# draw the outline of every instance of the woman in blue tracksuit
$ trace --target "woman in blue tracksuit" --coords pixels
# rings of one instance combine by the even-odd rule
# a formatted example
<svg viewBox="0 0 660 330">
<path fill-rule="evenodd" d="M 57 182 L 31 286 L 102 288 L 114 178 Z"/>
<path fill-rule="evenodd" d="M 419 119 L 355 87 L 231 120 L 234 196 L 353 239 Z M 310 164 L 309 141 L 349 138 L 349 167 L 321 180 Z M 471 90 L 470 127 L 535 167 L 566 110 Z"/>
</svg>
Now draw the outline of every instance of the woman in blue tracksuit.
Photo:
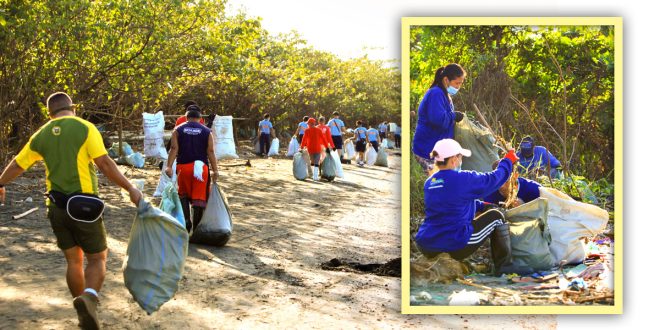
<svg viewBox="0 0 660 330">
<path fill-rule="evenodd" d="M 467 74 L 459 64 L 450 64 L 445 67 L 442 67 L 436 71 L 434 80 L 431 86 L 424 96 L 418 108 L 418 118 L 416 128 L 413 139 L 413 153 L 417 162 L 421 165 L 423 169 L 429 173 L 433 170 L 434 162 L 429 156 L 435 143 L 442 139 L 449 138 L 454 139 L 454 123 L 462 120 L 464 116 L 461 112 L 454 111 L 454 107 L 451 96 L 456 94 L 462 85 Z"/>
<path fill-rule="evenodd" d="M 422 253 L 429 257 L 445 252 L 450 254 L 455 260 L 461 260 L 471 255 L 490 237 L 494 268 L 496 274 L 515 272 L 526 273 L 526 270 L 514 269 L 511 259 L 511 250 L 508 226 L 505 222 L 503 213 L 496 209 L 490 209 L 475 218 L 475 213 L 486 210 L 486 205 L 477 199 L 483 198 L 495 191 L 509 178 L 513 165 L 518 159 L 513 149 L 508 152 L 494 171 L 487 173 L 480 173 L 472 171 L 461 171 L 462 157 L 471 155 L 471 151 L 462 148 L 459 143 L 451 139 L 443 139 L 436 143 L 430 155 L 434 160 L 435 172 L 426 181 L 424 185 L 425 218 L 415 237 L 416 245 Z"/>
</svg>

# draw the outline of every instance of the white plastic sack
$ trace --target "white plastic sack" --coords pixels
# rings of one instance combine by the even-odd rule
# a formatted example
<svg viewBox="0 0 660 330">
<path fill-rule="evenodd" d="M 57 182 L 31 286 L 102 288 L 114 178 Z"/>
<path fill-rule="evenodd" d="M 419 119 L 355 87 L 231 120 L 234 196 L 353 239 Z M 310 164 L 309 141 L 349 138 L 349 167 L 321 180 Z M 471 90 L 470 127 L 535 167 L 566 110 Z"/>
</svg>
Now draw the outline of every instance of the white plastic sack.
<svg viewBox="0 0 660 330">
<path fill-rule="evenodd" d="M 296 152 L 293 157 L 293 171 L 294 177 L 298 180 L 304 180 L 308 177 L 307 165 L 303 156 L 303 152 Z"/>
<path fill-rule="evenodd" d="M 232 216 L 226 199 L 217 183 L 213 183 L 207 205 L 200 222 L 190 238 L 190 243 L 218 246 L 224 246 L 230 239 L 233 227 Z"/>
<path fill-rule="evenodd" d="M 366 162 L 369 166 L 373 166 L 376 162 L 378 155 L 378 154 L 374 148 L 370 145 L 369 144 L 366 154 Z"/>
<path fill-rule="evenodd" d="M 377 153 L 377 157 L 375 163 L 376 166 L 379 166 L 388 167 L 388 162 L 387 153 L 384 147 L 380 147 Z"/>
<path fill-rule="evenodd" d="M 162 194 L 167 185 L 167 184 L 174 183 L 176 179 L 176 160 L 175 160 L 172 166 L 173 172 L 173 178 L 170 178 L 165 172 L 167 165 L 165 161 L 161 170 L 161 174 L 160 178 L 159 183 L 154 193 L 153 197 L 158 197 L 162 196 Z"/>
<path fill-rule="evenodd" d="M 344 145 L 344 150 L 346 154 L 346 158 L 349 159 L 353 159 L 356 155 L 357 154 L 355 148 L 354 144 L 353 144 L 352 140 L 348 140 Z"/>
<path fill-rule="evenodd" d="M 145 161 L 144 157 L 141 153 L 137 152 L 135 152 L 127 156 L 120 157 L 119 163 L 123 162 L 129 165 L 133 166 L 137 168 L 143 168 L 145 163 Z"/>
<path fill-rule="evenodd" d="M 236 148 L 233 133 L 232 116 L 216 116 L 212 125 L 212 132 L 215 144 L 214 146 L 216 159 L 222 160 L 223 159 L 235 159 L 239 158 L 236 152 Z"/>
<path fill-rule="evenodd" d="M 331 155 L 335 163 L 336 167 L 336 174 L 335 172 L 336 177 L 344 179 L 344 175 L 342 165 L 340 161 L 340 158 L 336 150 L 335 151 L 331 151 Z"/>
<path fill-rule="evenodd" d="M 388 124 L 389 126 L 389 132 L 396 132 L 397 126 L 397 124 L 395 123 L 390 123 Z"/>
<path fill-rule="evenodd" d="M 274 156 L 278 155 L 279 151 L 279 140 L 278 138 L 274 138 L 271 143 L 271 144 L 270 148 L 268 152 L 268 156 Z"/>
<path fill-rule="evenodd" d="M 389 139 L 385 138 L 386 139 L 383 139 L 380 145 L 381 146 L 383 146 L 385 148 L 390 148 L 390 143 Z"/>
<path fill-rule="evenodd" d="M 296 153 L 299 148 L 299 144 L 296 138 L 294 137 L 292 137 L 288 147 L 288 150 L 286 155 L 287 157 L 291 157 Z"/>
<path fill-rule="evenodd" d="M 260 146 L 260 142 L 258 138 L 257 139 L 255 143 L 254 150 L 255 154 L 259 154 L 261 153 Z"/>
<path fill-rule="evenodd" d="M 182 278 L 185 260 L 188 253 L 188 235 L 184 225 L 163 211 L 156 208 L 145 201 L 141 200 L 130 232 L 127 252 L 123 267 L 124 284 L 140 307 L 150 314 L 158 310 L 163 304 L 171 299 L 178 289 L 178 282 Z"/>
<path fill-rule="evenodd" d="M 154 157 L 162 159 L 167 159 L 168 155 L 164 145 L 164 139 L 163 141 L 165 122 L 162 111 L 160 111 L 155 114 L 143 113 L 144 144 L 144 153 L 145 157 Z"/>
<path fill-rule="evenodd" d="M 581 263 L 586 257 L 586 247 L 582 239 L 585 237 L 593 237 L 604 230 L 609 219 L 609 215 L 607 211 L 594 205 L 579 202 L 574 200 L 569 196 L 555 189 L 546 187 L 540 187 L 540 197 L 547 199 L 549 208 L 548 217 L 548 224 L 552 240 L 550 245 L 550 249 L 556 261 L 566 260 L 570 263 Z"/>
</svg>

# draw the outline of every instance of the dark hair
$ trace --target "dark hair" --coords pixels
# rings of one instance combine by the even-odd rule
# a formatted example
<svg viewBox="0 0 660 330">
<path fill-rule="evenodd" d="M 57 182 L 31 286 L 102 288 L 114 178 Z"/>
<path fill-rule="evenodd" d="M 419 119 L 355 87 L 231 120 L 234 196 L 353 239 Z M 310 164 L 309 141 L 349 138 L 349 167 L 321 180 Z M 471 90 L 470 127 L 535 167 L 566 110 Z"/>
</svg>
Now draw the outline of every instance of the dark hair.
<svg viewBox="0 0 660 330">
<path fill-rule="evenodd" d="M 447 165 L 447 160 L 451 157 L 448 157 L 441 161 L 436 160 L 435 159 L 436 156 L 438 156 L 438 153 L 434 150 L 430 153 L 431 159 L 435 160 L 435 167 L 436 166 L 443 166 Z"/>
<path fill-rule="evenodd" d="M 271 116 L 267 113 L 265 114 L 264 114 L 263 118 L 266 119 L 267 119 Z"/>
<path fill-rule="evenodd" d="M 356 123 L 356 125 L 360 126 L 361 124 L 362 126 L 362 121 L 360 120 L 359 119 Z"/>
<path fill-rule="evenodd" d="M 201 118 L 201 109 L 196 105 L 191 105 L 186 108 L 186 118 Z"/>
<path fill-rule="evenodd" d="M 465 76 L 466 72 L 459 64 L 453 63 L 443 67 L 439 68 L 435 73 L 435 77 L 433 82 L 429 88 L 435 87 L 436 86 L 442 89 L 447 96 L 448 94 L 447 89 L 442 83 L 443 78 L 447 77 L 450 81 Z"/>
<path fill-rule="evenodd" d="M 307 122 L 309 118 L 309 116 L 304 116 L 303 118 L 303 122 Z"/>
<path fill-rule="evenodd" d="M 48 108 L 49 114 L 53 115 L 61 111 L 68 110 L 72 110 L 73 104 L 71 98 L 66 93 L 62 92 L 58 92 L 51 94 L 48 98 L 46 103 Z"/>
<path fill-rule="evenodd" d="M 184 109 L 187 110 L 189 106 L 193 105 L 197 105 L 197 103 L 195 101 L 189 100 L 184 103 Z"/>
<path fill-rule="evenodd" d="M 333 111 L 333 116 L 339 116 L 339 114 L 336 110 L 334 113 Z"/>
<path fill-rule="evenodd" d="M 318 120 L 320 122 L 324 122 L 325 124 L 325 117 L 324 116 L 320 116 Z"/>
</svg>

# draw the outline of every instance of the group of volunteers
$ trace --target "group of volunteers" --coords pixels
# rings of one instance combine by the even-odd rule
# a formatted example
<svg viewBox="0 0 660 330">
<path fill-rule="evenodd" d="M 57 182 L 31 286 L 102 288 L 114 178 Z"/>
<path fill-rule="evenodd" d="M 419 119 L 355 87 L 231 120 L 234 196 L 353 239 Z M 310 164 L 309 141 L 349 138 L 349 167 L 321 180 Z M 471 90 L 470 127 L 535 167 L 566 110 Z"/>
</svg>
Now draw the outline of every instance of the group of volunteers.
<svg viewBox="0 0 660 330">
<path fill-rule="evenodd" d="M 366 160 L 365 154 L 368 143 L 378 152 L 381 142 L 390 135 L 394 137 L 396 149 L 401 147 L 401 127 L 397 125 L 395 130 L 391 132 L 387 121 L 380 123 L 377 128 L 370 124 L 366 129 L 362 120 L 356 121 L 354 129 L 347 129 L 345 123 L 340 118 L 339 112 L 335 111 L 328 122 L 324 116 L 318 117 L 318 121 L 314 118 L 305 115 L 295 129 L 293 136 L 298 140 L 300 150 L 306 149 L 309 153 L 313 167 L 313 180 L 318 180 L 320 156 L 325 151 L 336 150 L 342 162 L 344 161 L 343 152 L 344 144 L 350 140 L 354 141 L 357 154 L 357 166 L 363 167 Z M 263 119 L 258 123 L 259 155 L 267 156 L 271 141 L 276 134 L 270 119 L 270 114 L 264 114 Z M 344 136 L 350 133 L 354 135 L 344 138 Z"/>
<path fill-rule="evenodd" d="M 503 273 L 528 274 L 532 269 L 513 266 L 509 230 L 504 214 L 498 206 L 509 197 L 511 186 L 517 186 L 517 194 L 512 206 L 528 202 L 539 197 L 540 184 L 518 176 L 513 166 L 517 166 L 523 174 L 535 171 L 546 173 L 546 168 L 551 168 L 550 175 L 556 177 L 560 175 L 561 164 L 546 148 L 534 145 L 534 140 L 528 136 L 522 139 L 518 152 L 511 148 L 501 160 L 494 163 L 492 172 L 461 171 L 462 157 L 470 157 L 472 152 L 464 148 L 454 139 L 454 124 L 464 119 L 465 115 L 455 110 L 452 98 L 460 89 L 466 78 L 466 71 L 459 64 L 450 64 L 437 70 L 433 82 L 420 103 L 417 113 L 417 124 L 412 143 L 413 156 L 422 169 L 429 175 L 424 185 L 425 218 L 415 237 L 415 244 L 419 251 L 429 258 L 446 252 L 457 261 L 470 256 L 490 237 L 493 271 L 498 276 Z M 511 180 L 518 184 L 510 185 Z"/>
<path fill-rule="evenodd" d="M 66 93 L 58 92 L 49 96 L 46 103 L 50 120 L 39 129 L 4 170 L 0 177 L 0 203 L 4 203 L 6 195 L 5 186 L 41 159 L 46 165 L 46 184 L 48 192 L 47 213 L 58 246 L 62 251 L 67 262 L 66 280 L 81 327 L 85 329 L 98 329 L 100 325 L 97 316 L 98 298 L 105 276 L 108 251 L 106 232 L 103 219 L 104 202 L 99 196 L 98 183 L 95 165 L 108 179 L 128 192 L 131 202 L 137 206 L 143 195 L 122 173 L 108 155 L 100 133 L 93 124 L 76 116 L 76 106 Z M 183 206 L 187 229 L 192 230 L 199 223 L 208 198 L 209 186 L 209 175 L 215 182 L 218 173 L 211 130 L 203 124 L 201 110 L 195 102 L 191 101 L 185 104 L 185 115 L 178 118 L 172 135 L 166 172 L 169 176 L 173 175 L 172 166 L 175 159 L 179 197 Z M 189 220 L 191 204 L 193 209 L 193 221 Z"/>
</svg>

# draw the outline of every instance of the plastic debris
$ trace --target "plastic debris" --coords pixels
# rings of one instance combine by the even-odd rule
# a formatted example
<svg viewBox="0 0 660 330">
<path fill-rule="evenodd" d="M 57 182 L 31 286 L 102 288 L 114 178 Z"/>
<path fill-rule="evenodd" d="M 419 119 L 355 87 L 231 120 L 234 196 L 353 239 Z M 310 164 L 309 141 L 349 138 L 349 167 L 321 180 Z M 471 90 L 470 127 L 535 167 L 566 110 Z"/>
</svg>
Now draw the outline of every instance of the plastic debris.
<svg viewBox="0 0 660 330">
<path fill-rule="evenodd" d="M 449 306 L 461 306 L 478 305 L 480 301 L 482 295 L 476 292 L 471 291 L 467 291 L 464 289 L 459 292 L 453 292 L 449 297 Z"/>
</svg>

